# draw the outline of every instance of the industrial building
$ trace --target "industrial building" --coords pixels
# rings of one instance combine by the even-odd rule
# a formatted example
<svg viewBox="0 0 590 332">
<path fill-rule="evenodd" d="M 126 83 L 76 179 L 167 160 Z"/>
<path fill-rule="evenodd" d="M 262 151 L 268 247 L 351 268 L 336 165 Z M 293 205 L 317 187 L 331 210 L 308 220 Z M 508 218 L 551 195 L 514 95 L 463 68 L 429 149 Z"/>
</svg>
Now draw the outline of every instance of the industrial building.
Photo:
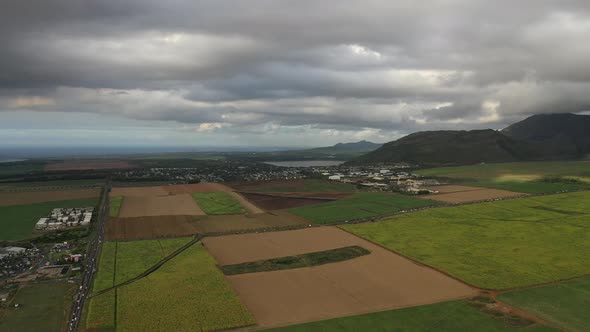
<svg viewBox="0 0 590 332">
<path fill-rule="evenodd" d="M 52 230 L 80 226 L 86 226 L 90 224 L 94 210 L 94 207 L 87 207 L 83 208 L 55 208 L 48 217 L 40 218 L 34 227 L 38 230 Z"/>
</svg>

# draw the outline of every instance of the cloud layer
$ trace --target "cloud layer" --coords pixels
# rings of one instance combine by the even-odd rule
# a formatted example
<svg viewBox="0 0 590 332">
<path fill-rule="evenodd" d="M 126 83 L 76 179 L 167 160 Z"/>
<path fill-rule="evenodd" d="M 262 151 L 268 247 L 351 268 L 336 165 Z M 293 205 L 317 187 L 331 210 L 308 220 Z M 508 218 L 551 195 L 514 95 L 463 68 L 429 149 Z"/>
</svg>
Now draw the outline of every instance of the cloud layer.
<svg viewBox="0 0 590 332">
<path fill-rule="evenodd" d="M 454 0 L 412 1 L 294 1 L 266 0 L 238 1 L 216 0 L 206 1 L 104 0 L 98 1 L 40 0 L 30 1 L 6 0 L 0 15 L 0 110 L 6 113 L 71 112 L 159 123 L 175 123 L 167 130 L 192 131 L 214 139 L 254 135 L 291 137 L 293 131 L 309 133 L 312 146 L 327 141 L 365 138 L 385 141 L 416 130 L 460 128 L 499 128 L 535 113 L 590 111 L 590 3 L 585 0 L 548 0 L 494 1 Z"/>
</svg>

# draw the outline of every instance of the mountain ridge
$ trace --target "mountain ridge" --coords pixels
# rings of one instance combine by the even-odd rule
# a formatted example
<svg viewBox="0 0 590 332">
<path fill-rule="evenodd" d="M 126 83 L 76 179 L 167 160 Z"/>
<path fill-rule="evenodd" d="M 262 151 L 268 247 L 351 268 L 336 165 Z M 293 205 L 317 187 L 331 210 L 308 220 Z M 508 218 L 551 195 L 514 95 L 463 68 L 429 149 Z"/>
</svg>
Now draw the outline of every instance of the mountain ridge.
<svg viewBox="0 0 590 332">
<path fill-rule="evenodd" d="M 416 132 L 385 144 L 380 148 L 352 160 L 348 163 L 353 164 L 400 162 L 434 165 L 455 165 L 494 162 L 529 161 L 540 160 L 573 159 L 584 158 L 590 151 L 590 115 L 560 114 L 535 115 L 514 124 L 499 131 L 491 129 L 473 130 L 448 130 Z"/>
</svg>

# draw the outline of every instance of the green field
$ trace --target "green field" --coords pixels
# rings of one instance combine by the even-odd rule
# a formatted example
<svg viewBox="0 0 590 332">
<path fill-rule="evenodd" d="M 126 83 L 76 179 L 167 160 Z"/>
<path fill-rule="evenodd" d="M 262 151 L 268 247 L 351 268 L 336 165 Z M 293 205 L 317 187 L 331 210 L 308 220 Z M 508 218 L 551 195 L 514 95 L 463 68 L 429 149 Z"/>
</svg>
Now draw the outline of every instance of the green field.
<svg viewBox="0 0 590 332">
<path fill-rule="evenodd" d="M 245 212 L 245 210 L 242 206 L 237 200 L 227 193 L 223 192 L 198 192 L 191 194 L 193 198 L 202 210 L 207 214 L 213 215 L 226 214 L 240 214 Z"/>
<path fill-rule="evenodd" d="M 118 217 L 120 212 L 121 207 L 123 202 L 123 197 L 121 196 L 114 196 L 109 198 L 109 216 L 112 217 Z"/>
<path fill-rule="evenodd" d="M 49 215 L 52 209 L 60 207 L 66 208 L 71 207 L 79 207 L 96 206 L 98 203 L 98 198 L 90 198 L 86 199 L 82 199 L 58 201 L 22 205 L 6 206 L 0 206 L 0 240 L 9 240 L 9 241 L 25 239 L 31 236 L 34 226 L 39 218 Z"/>
<path fill-rule="evenodd" d="M 104 185 L 104 180 L 100 179 L 94 179 L 92 180 L 61 180 L 49 181 L 27 182 L 5 182 L 0 179 L 0 191 L 47 191 L 56 190 L 77 188 L 96 187 Z"/>
<path fill-rule="evenodd" d="M 495 316 L 485 313 L 462 301 L 435 304 L 374 313 L 315 322 L 268 330 L 264 331 L 285 332 L 329 332 L 333 331 L 352 332 L 360 331 L 391 332 L 430 332 L 434 331 L 443 332 L 471 331 L 476 332 L 545 332 L 557 330 L 533 324 L 524 326 L 509 323 L 500 316 Z"/>
<path fill-rule="evenodd" d="M 289 211 L 315 223 L 322 224 L 328 224 L 351 220 L 367 218 L 394 213 L 404 210 L 440 204 L 434 201 L 412 197 L 407 195 L 384 193 L 370 193 L 358 193 L 342 199 L 330 202 L 293 208 L 289 209 Z"/>
<path fill-rule="evenodd" d="M 117 331 L 208 331 L 231 328 L 254 324 L 254 319 L 224 279 L 223 275 L 216 266 L 214 260 L 200 244 L 196 244 L 168 262 L 158 270 L 147 277 L 118 289 L 117 302 Z"/>
<path fill-rule="evenodd" d="M 590 205 L 590 192 L 575 192 L 478 204 L 430 209 L 392 217 L 380 222 L 342 226 L 346 230 L 392 249 L 419 261 L 443 270 L 456 277 L 480 287 L 494 289 L 503 289 L 531 285 L 583 275 L 590 274 L 590 227 L 589 223 Z"/>
<path fill-rule="evenodd" d="M 326 192 L 350 193 L 358 191 L 355 185 L 334 181 L 314 179 L 307 179 L 303 180 L 300 180 L 283 183 L 274 183 L 272 182 L 264 184 L 254 190 L 258 192 Z"/>
<path fill-rule="evenodd" d="M 590 278 L 579 279 L 579 280 L 564 282 L 554 285 L 511 292 L 499 295 L 499 300 L 523 309 L 568 331 L 590 331 L 590 316 L 588 312 L 590 305 Z"/>
<path fill-rule="evenodd" d="M 191 238 L 178 238 L 174 239 L 150 240 L 126 242 L 105 242 L 102 247 L 101 255 L 99 261 L 98 273 L 95 276 L 93 284 L 92 292 L 95 293 L 126 281 L 136 277 L 191 240 Z M 110 291 L 93 298 L 89 302 L 87 319 L 86 323 L 88 328 L 112 328 L 114 324 L 115 291 Z"/>
<path fill-rule="evenodd" d="M 50 282 L 44 283 L 31 284 L 20 289 L 10 304 L 19 304 L 20 306 L 17 310 L 10 308 L 4 309 L 0 307 L 0 331 L 10 331 L 35 332 L 39 331 L 54 332 L 65 331 L 66 312 L 69 311 L 76 285 L 63 282 Z"/>
<path fill-rule="evenodd" d="M 221 266 L 220 268 L 225 275 L 232 275 L 248 273 L 273 271 L 315 266 L 339 262 L 356 258 L 371 253 L 367 249 L 357 246 L 350 246 L 341 248 L 309 253 L 293 256 L 281 257 L 264 260 Z"/>
<path fill-rule="evenodd" d="M 557 162 L 529 162 L 486 164 L 452 167 L 445 167 L 420 170 L 415 172 L 423 176 L 448 178 L 462 184 L 500 189 L 528 193 L 547 193 L 563 191 L 569 191 L 590 188 L 590 161 L 559 161 Z"/>
</svg>

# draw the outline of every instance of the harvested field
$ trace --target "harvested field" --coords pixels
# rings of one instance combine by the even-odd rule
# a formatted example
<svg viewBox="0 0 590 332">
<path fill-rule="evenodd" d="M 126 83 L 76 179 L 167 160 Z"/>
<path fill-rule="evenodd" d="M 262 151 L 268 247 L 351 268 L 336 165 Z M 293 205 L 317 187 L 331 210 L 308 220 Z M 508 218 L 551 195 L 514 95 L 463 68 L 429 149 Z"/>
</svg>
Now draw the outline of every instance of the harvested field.
<svg viewBox="0 0 590 332">
<path fill-rule="evenodd" d="M 119 215 L 121 217 L 163 216 L 186 215 L 203 215 L 204 213 L 197 205 L 189 194 L 180 194 L 182 195 L 159 196 L 129 196 L 124 198 Z"/>
<path fill-rule="evenodd" d="M 56 201 L 86 198 L 94 198 L 100 196 L 100 189 L 73 189 L 71 190 L 47 191 L 38 191 L 11 193 L 0 193 L 0 206 L 20 205 Z"/>
<path fill-rule="evenodd" d="M 241 195 L 233 191 L 233 189 L 229 187 L 219 183 L 200 183 L 196 184 L 174 185 L 161 187 L 166 191 L 171 194 L 187 194 L 203 192 L 226 192 L 239 202 L 242 206 L 252 213 L 265 213 L 260 208 L 250 202 Z"/>
<path fill-rule="evenodd" d="M 188 194 L 198 192 L 231 192 L 232 189 L 222 184 L 218 183 L 198 183 L 196 184 L 184 184 L 164 186 L 162 188 L 170 194 Z"/>
<path fill-rule="evenodd" d="M 248 200 L 260 207 L 267 210 L 272 210 L 285 209 L 295 207 L 305 206 L 306 205 L 324 203 L 336 199 L 334 198 L 308 198 L 304 196 L 294 197 L 270 194 L 250 193 L 239 193 L 243 196 Z"/>
<path fill-rule="evenodd" d="M 49 163 L 44 166 L 44 171 L 55 171 L 78 170 L 87 170 L 110 169 L 121 169 L 134 168 L 134 165 L 126 161 L 103 161 L 105 160 L 97 161 L 85 160 L 83 161 L 68 161 L 53 163 Z"/>
<path fill-rule="evenodd" d="M 163 187 L 157 186 L 149 186 L 144 187 L 116 187 L 112 188 L 110 195 L 113 196 L 121 196 L 125 197 L 130 196 L 164 196 L 169 194 Z"/>
<path fill-rule="evenodd" d="M 269 213 L 238 215 L 210 216 L 160 216 L 125 218 L 113 218 L 108 221 L 106 227 L 106 240 L 127 240 L 150 239 L 165 237 L 171 237 L 188 236 L 196 234 L 265 229 L 277 227 L 284 227 L 298 225 L 305 225 L 309 223 L 301 218 L 293 215 L 285 211 L 277 211 Z"/>
<path fill-rule="evenodd" d="M 434 200 L 446 203 L 454 204 L 474 202 L 482 201 L 500 198 L 504 198 L 525 196 L 528 194 L 496 189 L 462 186 L 440 186 L 438 187 L 432 187 L 429 189 L 438 190 L 440 193 L 418 196 L 419 197 Z"/>
<path fill-rule="evenodd" d="M 474 296 L 478 292 L 470 287 L 431 269 L 418 265 L 413 262 L 337 228 L 331 227 L 314 227 L 295 231 L 237 235 L 205 238 L 203 243 L 220 264 L 233 264 L 355 245 L 371 250 L 371 254 L 342 262 L 306 268 L 236 275 L 226 277 L 261 327 L 281 326 L 291 324 L 403 307 L 412 306 Z"/>
</svg>

